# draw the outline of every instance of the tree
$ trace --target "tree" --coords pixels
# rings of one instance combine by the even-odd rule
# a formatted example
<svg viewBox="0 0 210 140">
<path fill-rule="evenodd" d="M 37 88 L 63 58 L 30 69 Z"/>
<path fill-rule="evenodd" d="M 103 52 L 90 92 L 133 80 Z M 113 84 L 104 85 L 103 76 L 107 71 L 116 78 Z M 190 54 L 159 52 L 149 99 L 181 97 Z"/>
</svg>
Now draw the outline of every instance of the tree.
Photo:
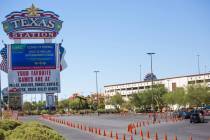
<svg viewBox="0 0 210 140">
<path fill-rule="evenodd" d="M 62 100 L 58 102 L 58 106 L 60 110 L 66 110 L 67 109 L 69 113 L 70 108 L 69 105 L 69 99 L 65 99 L 63 100 Z"/>
<path fill-rule="evenodd" d="M 132 110 L 134 106 L 131 101 L 130 99 L 129 101 L 123 102 L 122 105 L 121 105 L 125 112 L 126 109 L 127 110 Z"/>
<path fill-rule="evenodd" d="M 39 101 L 37 104 L 38 111 L 39 110 L 43 110 L 45 108 L 46 102 L 47 101 Z"/>
<path fill-rule="evenodd" d="M 162 110 L 162 109 L 164 106 L 164 102 L 162 97 L 167 93 L 167 91 L 163 85 L 155 85 L 155 86 L 152 90 L 151 92 L 153 92 L 154 103 L 156 107 L 157 105 L 158 109 L 158 110 Z"/>
<path fill-rule="evenodd" d="M 151 109 L 152 105 L 154 104 L 155 108 L 156 106 L 160 111 L 164 106 L 163 98 L 162 98 L 167 92 L 167 90 L 163 87 L 165 86 L 159 85 L 154 85 L 153 89 L 149 89 L 145 90 L 142 92 L 135 94 L 132 95 L 131 99 L 131 103 L 137 108 L 143 109 L 144 110 Z M 153 99 L 155 100 L 152 100 Z"/>
<path fill-rule="evenodd" d="M 200 84 L 196 85 L 188 86 L 187 91 L 187 97 L 189 105 L 198 107 L 203 105 L 204 104 L 209 104 L 210 102 L 210 93 L 207 86 L 205 85 L 201 85 Z"/>
<path fill-rule="evenodd" d="M 24 102 L 23 107 L 23 111 L 28 112 L 26 113 L 31 113 L 32 108 L 32 104 L 29 102 Z"/>
<path fill-rule="evenodd" d="M 77 110 L 81 109 L 81 107 L 79 99 L 72 99 L 74 100 L 70 100 L 69 105 L 72 110 Z"/>
<path fill-rule="evenodd" d="M 187 97 L 186 92 L 184 88 L 176 88 L 174 91 L 170 92 L 167 93 L 163 95 L 162 99 L 163 99 L 165 105 L 171 107 L 169 106 L 176 105 L 177 105 L 179 109 L 181 106 L 186 106 L 187 104 Z"/>
<path fill-rule="evenodd" d="M 170 93 L 165 93 L 167 94 L 163 95 L 163 97 L 162 97 L 165 104 L 167 106 L 175 105 L 175 103 L 174 94 L 172 92 L 168 92 Z"/>
<path fill-rule="evenodd" d="M 121 106 L 124 101 L 121 95 L 122 94 L 116 93 L 115 95 L 111 97 L 111 101 L 110 99 L 111 104 L 115 106 L 115 108 L 119 109 L 120 108 L 117 106 Z"/>
<path fill-rule="evenodd" d="M 178 106 L 179 109 L 181 106 L 186 106 L 187 104 L 187 97 L 186 92 L 184 88 L 176 88 L 175 91 L 172 92 L 174 100 L 175 100 L 175 104 L 179 105 Z"/>
<path fill-rule="evenodd" d="M 137 108 L 141 108 L 143 104 L 142 97 L 142 93 L 138 93 L 136 94 L 132 94 L 131 98 L 130 99 L 130 104 L 131 104 Z"/>
</svg>

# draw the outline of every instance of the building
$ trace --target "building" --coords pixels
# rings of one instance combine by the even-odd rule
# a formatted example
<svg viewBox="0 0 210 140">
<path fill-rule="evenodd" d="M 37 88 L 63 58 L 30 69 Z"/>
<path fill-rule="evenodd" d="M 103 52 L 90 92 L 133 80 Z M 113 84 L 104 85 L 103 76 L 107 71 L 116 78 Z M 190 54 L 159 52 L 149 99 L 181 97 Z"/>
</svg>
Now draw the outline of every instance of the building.
<svg viewBox="0 0 210 140">
<path fill-rule="evenodd" d="M 177 87 L 183 87 L 185 88 L 189 85 L 196 84 L 207 84 L 208 87 L 210 87 L 210 73 L 203 73 L 205 74 L 188 75 L 184 76 L 180 76 L 167 78 L 154 80 L 153 83 L 154 84 L 159 84 L 164 85 L 164 87 L 170 91 L 174 91 Z M 126 101 L 127 99 L 128 101 L 128 97 L 132 94 L 139 92 L 141 92 L 147 89 L 151 88 L 151 81 L 142 81 L 140 82 L 134 82 L 118 84 L 108 85 L 104 86 L 105 92 L 106 97 L 110 97 L 116 94 L 116 93 L 120 93 Z"/>
</svg>

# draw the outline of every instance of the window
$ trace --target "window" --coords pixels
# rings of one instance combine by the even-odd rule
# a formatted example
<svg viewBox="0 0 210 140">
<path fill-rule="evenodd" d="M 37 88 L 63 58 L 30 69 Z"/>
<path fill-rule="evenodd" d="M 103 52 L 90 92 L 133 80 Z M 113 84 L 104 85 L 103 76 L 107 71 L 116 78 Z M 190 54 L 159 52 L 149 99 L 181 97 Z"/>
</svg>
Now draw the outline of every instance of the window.
<svg viewBox="0 0 210 140">
<path fill-rule="evenodd" d="M 137 87 L 133 87 L 133 90 L 137 90 L 138 88 Z"/>
<path fill-rule="evenodd" d="M 196 83 L 203 83 L 204 80 L 196 80 Z"/>
<path fill-rule="evenodd" d="M 205 82 L 210 82 L 210 79 L 205 79 Z"/>
<path fill-rule="evenodd" d="M 140 89 L 144 89 L 144 87 L 142 86 L 140 87 L 138 88 Z"/>
<path fill-rule="evenodd" d="M 150 87 L 151 86 L 146 86 L 145 89 L 149 89 Z"/>
<path fill-rule="evenodd" d="M 195 81 L 188 81 L 188 84 L 195 84 Z"/>
</svg>

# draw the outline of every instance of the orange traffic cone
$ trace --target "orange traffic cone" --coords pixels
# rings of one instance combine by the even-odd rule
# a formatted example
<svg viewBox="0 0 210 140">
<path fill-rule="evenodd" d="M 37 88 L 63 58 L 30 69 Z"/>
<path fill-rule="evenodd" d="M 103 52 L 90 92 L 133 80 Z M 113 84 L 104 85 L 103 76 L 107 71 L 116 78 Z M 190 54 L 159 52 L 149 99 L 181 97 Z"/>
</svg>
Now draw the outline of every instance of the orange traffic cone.
<svg viewBox="0 0 210 140">
<path fill-rule="evenodd" d="M 133 140 L 133 136 L 131 134 L 130 139 L 131 140 Z"/>
<path fill-rule="evenodd" d="M 118 133 L 116 132 L 115 140 L 118 140 Z"/>
<path fill-rule="evenodd" d="M 102 136 L 106 136 L 106 132 L 104 128 L 104 135 Z"/>
<path fill-rule="evenodd" d="M 111 129 L 110 135 L 111 139 L 113 137 L 112 132 L 112 131 Z"/>
<path fill-rule="evenodd" d="M 164 140 L 167 140 L 167 136 L 168 135 L 164 134 Z"/>
<path fill-rule="evenodd" d="M 130 132 L 132 135 L 133 133 L 133 129 L 131 127 Z"/>
<path fill-rule="evenodd" d="M 174 139 L 175 140 L 177 140 L 177 136 L 175 134 Z"/>
<path fill-rule="evenodd" d="M 140 137 L 144 138 L 143 137 L 143 132 L 141 128 L 140 133 Z"/>
<path fill-rule="evenodd" d="M 150 132 L 148 130 L 146 134 L 147 139 L 150 139 Z"/>
<path fill-rule="evenodd" d="M 130 123 L 127 128 L 128 133 L 130 130 Z"/>
<path fill-rule="evenodd" d="M 125 135 L 124 133 L 123 136 L 122 140 L 126 140 Z"/>
<path fill-rule="evenodd" d="M 98 131 L 98 135 L 101 135 L 101 131 L 99 127 Z"/>
<path fill-rule="evenodd" d="M 155 133 L 154 140 L 158 140 L 158 135 L 156 131 Z"/>
</svg>

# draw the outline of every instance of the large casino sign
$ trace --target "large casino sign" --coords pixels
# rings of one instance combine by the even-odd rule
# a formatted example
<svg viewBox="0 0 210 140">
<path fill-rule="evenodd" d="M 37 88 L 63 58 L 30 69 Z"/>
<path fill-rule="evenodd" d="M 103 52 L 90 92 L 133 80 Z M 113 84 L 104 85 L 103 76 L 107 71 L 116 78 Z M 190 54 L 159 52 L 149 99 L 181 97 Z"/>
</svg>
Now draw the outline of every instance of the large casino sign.
<svg viewBox="0 0 210 140">
<path fill-rule="evenodd" d="M 7 33 L 10 39 L 52 39 L 56 37 L 62 27 L 62 22 L 63 21 L 59 20 L 59 16 L 53 12 L 49 11 L 44 11 L 35 7 L 33 4 L 31 7 L 26 9 L 19 12 L 13 12 L 6 16 L 6 20 L 2 22 L 4 31 Z"/>
</svg>

